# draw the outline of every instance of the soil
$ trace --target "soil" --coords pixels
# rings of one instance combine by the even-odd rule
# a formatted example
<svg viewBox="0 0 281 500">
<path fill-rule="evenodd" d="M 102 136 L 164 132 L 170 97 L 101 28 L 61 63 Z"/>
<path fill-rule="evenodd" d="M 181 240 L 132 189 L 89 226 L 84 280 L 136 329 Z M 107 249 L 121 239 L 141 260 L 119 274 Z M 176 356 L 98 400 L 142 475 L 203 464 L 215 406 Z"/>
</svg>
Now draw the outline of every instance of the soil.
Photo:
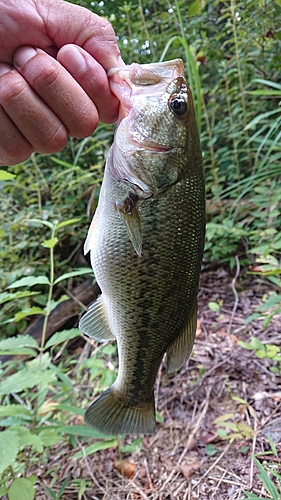
<svg viewBox="0 0 281 500">
<path fill-rule="evenodd" d="M 259 359 L 254 352 L 241 347 L 239 341 L 250 342 L 251 336 L 259 338 L 262 342 L 281 346 L 281 318 L 276 315 L 267 328 L 263 328 L 263 318 L 247 323 L 247 319 L 262 302 L 263 295 L 270 292 L 270 284 L 255 276 L 232 276 L 223 269 L 207 269 L 202 272 L 199 295 L 198 325 L 194 350 L 188 363 L 180 373 L 172 377 L 166 374 L 163 364 L 156 385 L 157 408 L 164 423 L 158 423 L 156 434 L 143 437 L 139 445 L 133 445 L 138 436 L 128 436 L 120 445 L 132 445 L 133 451 L 123 453 L 120 466 L 120 455 L 117 446 L 97 452 L 82 459 L 67 460 L 74 451 L 67 447 L 52 447 L 47 466 L 43 465 L 36 473 L 40 484 L 51 485 L 58 462 L 60 466 L 59 481 L 52 486 L 53 491 L 58 491 L 62 482 L 66 477 L 84 479 L 87 486 L 85 492 L 78 496 L 77 489 L 67 485 L 61 500 L 88 499 L 111 500 L 139 499 L 162 500 L 235 500 L 246 498 L 245 491 L 251 491 L 255 498 L 271 498 L 258 476 L 257 466 L 252 455 L 260 452 L 260 464 L 267 460 L 276 471 L 281 470 L 281 396 L 280 377 L 269 369 L 277 363 L 264 359 Z M 40 487 L 35 500 L 46 500 L 46 495 Z M 208 306 L 209 302 L 219 303 L 219 311 L 214 311 Z M 268 437 L 275 445 L 279 459 L 272 453 Z"/>
</svg>

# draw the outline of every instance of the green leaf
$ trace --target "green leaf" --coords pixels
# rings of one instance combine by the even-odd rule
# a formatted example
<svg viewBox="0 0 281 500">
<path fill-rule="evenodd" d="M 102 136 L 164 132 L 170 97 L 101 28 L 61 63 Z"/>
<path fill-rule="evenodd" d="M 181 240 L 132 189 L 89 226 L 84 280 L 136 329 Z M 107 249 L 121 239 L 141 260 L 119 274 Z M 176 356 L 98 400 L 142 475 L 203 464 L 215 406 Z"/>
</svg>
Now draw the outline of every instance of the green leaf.
<svg viewBox="0 0 281 500">
<path fill-rule="evenodd" d="M 141 444 L 142 444 L 143 438 L 136 438 L 131 444 L 127 444 L 121 447 L 122 454 L 123 453 L 136 453 Z"/>
<path fill-rule="evenodd" d="M 33 486 L 29 480 L 25 478 L 16 478 L 13 482 L 10 488 L 9 487 L 8 496 L 9 500 L 33 500 L 35 495 L 35 490 Z"/>
<path fill-rule="evenodd" d="M 238 341 L 238 344 L 242 347 L 248 350 L 254 350 L 254 346 L 253 348 L 252 344 L 244 342 L 245 341 Z"/>
<path fill-rule="evenodd" d="M 63 433 L 70 435 L 75 435 L 79 436 L 95 438 L 96 439 L 100 439 L 105 437 L 104 434 L 103 434 L 88 426 L 82 425 L 72 425 L 68 426 L 65 426 L 60 428 L 58 432 Z"/>
<path fill-rule="evenodd" d="M 0 181 L 3 181 L 10 180 L 16 177 L 16 175 L 15 175 L 3 170 L 0 170 Z"/>
<path fill-rule="evenodd" d="M 13 464 L 15 460 L 19 450 L 19 440 L 16 434 L 9 430 L 4 430 L 6 431 L 0 432 L 0 475 L 8 467 Z"/>
<path fill-rule="evenodd" d="M 278 492 L 274 484 L 270 479 L 267 474 L 267 473 L 263 467 L 258 460 L 254 456 L 254 460 L 260 472 L 259 477 L 262 481 L 269 494 L 270 494 L 273 500 L 280 500 L 280 497 Z"/>
<path fill-rule="evenodd" d="M 119 442 L 117 439 L 114 439 L 110 440 L 100 441 L 96 443 L 85 448 L 85 449 L 74 454 L 71 458 L 72 459 L 82 458 L 85 454 L 87 456 L 89 455 L 97 452 L 98 451 L 104 450 L 113 447 L 117 447 Z"/>
<path fill-rule="evenodd" d="M 5 486 L 0 486 L 0 498 L 3 498 L 5 494 L 6 495 L 8 491 L 8 488 Z"/>
<path fill-rule="evenodd" d="M 48 221 L 43 220 L 34 218 L 35 219 L 29 219 L 28 222 L 30 222 L 38 224 L 44 225 L 48 227 L 52 230 L 54 229 L 55 225 L 52 223 Z"/>
<path fill-rule="evenodd" d="M 156 412 L 156 420 L 157 422 L 162 424 L 164 423 L 164 419 L 162 415 L 157 411 Z"/>
<path fill-rule="evenodd" d="M 26 389 L 35 387 L 36 385 L 40 385 L 45 386 L 55 380 L 56 375 L 53 371 L 49 370 L 44 370 L 40 372 L 31 371 L 31 370 L 24 369 L 8 377 L 4 380 L 0 382 L 0 395 L 10 394 L 12 391 L 17 393 Z"/>
<path fill-rule="evenodd" d="M 0 293 L 0 304 L 2 304 L 9 301 L 21 298 L 29 297 L 40 294 L 38 293 L 40 292 L 23 291 L 21 292 L 10 293 L 6 292 Z"/>
<path fill-rule="evenodd" d="M 46 240 L 45 239 L 42 245 L 43 247 L 51 249 L 54 248 L 58 241 L 59 241 L 57 237 L 53 237 L 53 238 Z"/>
<path fill-rule="evenodd" d="M 254 349 L 258 349 L 262 351 L 265 351 L 265 347 L 263 343 L 257 338 L 252 336 L 251 339 L 251 343 L 254 348 Z"/>
<path fill-rule="evenodd" d="M 195 0 L 190 4 L 188 4 L 188 17 L 192 17 L 199 13 L 201 6 L 201 0 Z"/>
<path fill-rule="evenodd" d="M 10 430 L 15 433 L 18 437 L 19 441 L 19 447 L 21 450 L 28 446 L 31 446 L 36 452 L 41 453 L 43 452 L 43 448 L 42 443 L 40 437 L 36 435 L 31 433 L 29 429 L 27 427 L 19 426 L 13 426 Z"/>
<path fill-rule="evenodd" d="M 12 405 L 2 406 L 0 408 L 0 417 L 14 416 L 19 415 L 30 415 L 30 412 L 25 408 L 21 405 L 17 404 L 10 404 Z"/>
<path fill-rule="evenodd" d="M 213 311 L 214 312 L 218 312 L 220 311 L 220 307 L 218 303 L 214 302 L 213 303 L 212 301 L 208 303 L 208 305 L 209 309 Z"/>
<path fill-rule="evenodd" d="M 9 339 L 4 339 L 0 341 L 0 350 L 4 351 L 5 350 L 13 351 L 15 349 L 22 347 L 32 347 L 38 349 L 38 344 L 36 340 L 32 337 L 28 335 L 17 335 L 19 336 L 8 338 Z"/>
<path fill-rule="evenodd" d="M 45 345 L 45 349 L 47 349 L 51 347 L 52 346 L 63 343 L 68 340 L 70 340 L 76 337 L 81 336 L 81 331 L 77 328 L 72 328 L 72 329 L 60 331 L 55 333 L 47 342 Z"/>
<path fill-rule="evenodd" d="M 41 431 L 39 431 L 39 435 L 42 445 L 47 447 L 56 445 L 62 441 L 61 435 L 59 434 L 57 429 L 45 428 Z"/>
<path fill-rule="evenodd" d="M 207 444 L 205 447 L 205 451 L 207 455 L 212 456 L 214 456 L 217 452 L 218 451 L 213 444 Z"/>
<path fill-rule="evenodd" d="M 63 404 L 59 404 L 58 406 L 57 404 L 57 409 L 61 409 L 59 410 L 66 411 L 72 413 L 76 415 L 80 415 L 83 416 L 84 414 L 84 410 L 75 406 L 72 406 Z"/>
<path fill-rule="evenodd" d="M 91 268 L 80 268 L 82 269 L 77 269 L 71 272 L 66 273 L 62 275 L 54 281 L 54 283 L 55 285 L 65 279 L 72 277 L 88 274 L 93 274 L 93 272 Z"/>
<path fill-rule="evenodd" d="M 15 282 L 7 287 L 8 289 L 11 288 L 17 288 L 23 286 L 34 286 L 40 284 L 46 284 L 50 285 L 50 283 L 49 279 L 45 276 L 30 276 L 19 279 Z"/>
<path fill-rule="evenodd" d="M 36 314 L 43 315 L 41 314 L 45 315 L 47 313 L 41 308 L 36 306 L 32 306 L 34 307 L 17 312 L 12 320 L 16 322 L 18 322 L 24 318 L 33 315 L 38 315 Z"/>
<path fill-rule="evenodd" d="M 69 219 L 69 220 L 58 223 L 56 227 L 58 229 L 74 223 L 81 221 L 81 218 L 72 218 L 74 219 Z"/>
</svg>

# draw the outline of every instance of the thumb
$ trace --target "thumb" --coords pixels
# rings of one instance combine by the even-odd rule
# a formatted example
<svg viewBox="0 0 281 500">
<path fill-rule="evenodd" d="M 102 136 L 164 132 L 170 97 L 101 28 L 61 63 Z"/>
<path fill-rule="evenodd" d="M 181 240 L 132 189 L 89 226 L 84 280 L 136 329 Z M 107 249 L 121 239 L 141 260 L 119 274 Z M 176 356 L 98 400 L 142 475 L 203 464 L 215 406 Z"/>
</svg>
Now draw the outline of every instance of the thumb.
<svg viewBox="0 0 281 500">
<path fill-rule="evenodd" d="M 43 10 L 47 9 L 47 12 L 40 12 L 45 21 L 45 25 L 48 35 L 55 43 L 58 49 L 67 44 L 75 44 L 86 50 L 105 70 L 123 64 L 113 28 L 107 20 L 91 12 L 86 8 L 60 0 L 49 0 L 46 6 L 46 2 L 41 8 Z"/>
</svg>

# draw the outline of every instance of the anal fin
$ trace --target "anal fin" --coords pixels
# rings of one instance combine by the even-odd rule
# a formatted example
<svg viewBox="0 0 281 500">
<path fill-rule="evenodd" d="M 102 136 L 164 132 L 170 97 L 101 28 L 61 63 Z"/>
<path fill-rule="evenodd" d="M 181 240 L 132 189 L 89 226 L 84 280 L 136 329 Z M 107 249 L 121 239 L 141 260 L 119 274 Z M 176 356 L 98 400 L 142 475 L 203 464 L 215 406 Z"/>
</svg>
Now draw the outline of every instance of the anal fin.
<svg viewBox="0 0 281 500">
<path fill-rule="evenodd" d="M 116 339 L 112 333 L 107 320 L 106 313 L 104 305 L 103 297 L 101 294 L 96 301 L 91 305 L 86 313 L 82 317 L 80 321 L 78 326 L 81 331 L 85 334 L 99 342 L 111 341 Z"/>
<path fill-rule="evenodd" d="M 195 337 L 196 332 L 197 320 L 197 300 L 195 300 L 190 312 L 187 322 L 179 336 L 176 339 L 169 347 L 166 354 L 166 367 L 167 373 L 172 373 L 180 369 L 185 363 L 189 357 L 191 353 Z"/>
</svg>

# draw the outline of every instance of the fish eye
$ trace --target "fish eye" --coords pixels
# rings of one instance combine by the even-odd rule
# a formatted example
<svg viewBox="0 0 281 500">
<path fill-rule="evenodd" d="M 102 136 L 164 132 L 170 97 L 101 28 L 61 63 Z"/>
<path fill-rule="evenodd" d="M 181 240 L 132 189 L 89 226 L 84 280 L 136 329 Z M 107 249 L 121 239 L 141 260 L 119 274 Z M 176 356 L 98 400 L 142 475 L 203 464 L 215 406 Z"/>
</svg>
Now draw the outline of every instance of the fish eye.
<svg viewBox="0 0 281 500">
<path fill-rule="evenodd" d="M 180 95 L 177 95 L 170 100 L 169 105 L 172 112 L 177 115 L 180 116 L 184 115 L 187 112 L 188 108 L 187 99 Z"/>
</svg>

